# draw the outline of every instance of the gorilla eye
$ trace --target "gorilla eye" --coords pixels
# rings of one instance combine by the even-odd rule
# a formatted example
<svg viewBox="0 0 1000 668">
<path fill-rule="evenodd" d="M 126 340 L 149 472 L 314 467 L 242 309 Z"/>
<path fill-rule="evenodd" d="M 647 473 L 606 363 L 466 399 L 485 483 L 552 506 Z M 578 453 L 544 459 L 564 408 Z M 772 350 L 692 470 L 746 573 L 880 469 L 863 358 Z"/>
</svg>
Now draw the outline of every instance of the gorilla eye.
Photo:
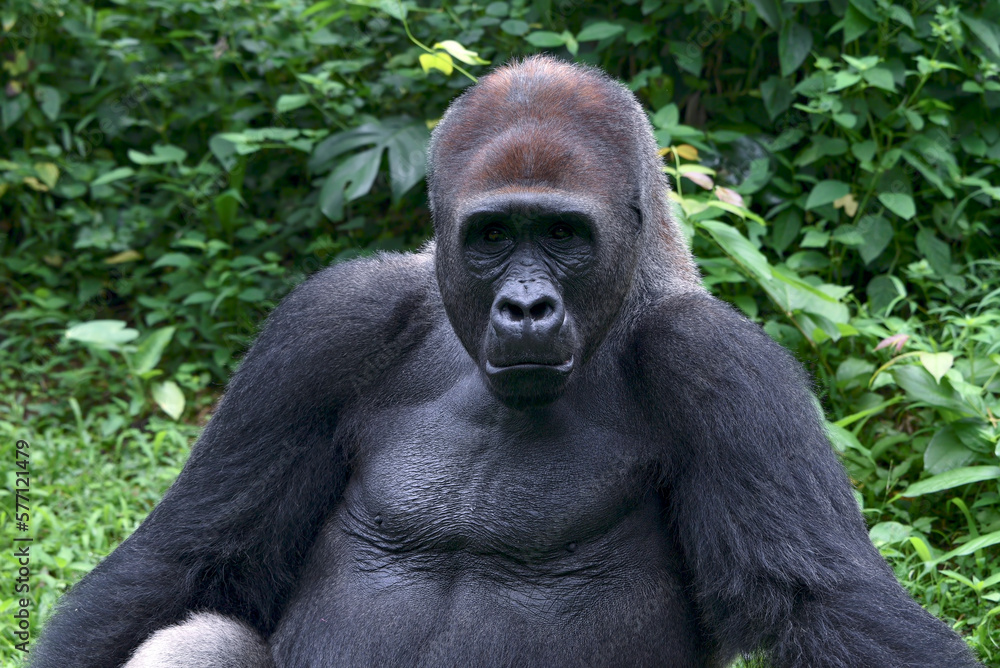
<svg viewBox="0 0 1000 668">
<path fill-rule="evenodd" d="M 497 243 L 502 242 L 508 239 L 507 232 L 502 228 L 498 226 L 489 226 L 483 232 L 483 237 L 485 241 L 492 243 Z"/>
<path fill-rule="evenodd" d="M 564 223 L 560 223 L 551 227 L 549 231 L 550 237 L 557 240 L 564 240 L 574 236 L 575 233 L 573 229 L 570 225 Z"/>
</svg>

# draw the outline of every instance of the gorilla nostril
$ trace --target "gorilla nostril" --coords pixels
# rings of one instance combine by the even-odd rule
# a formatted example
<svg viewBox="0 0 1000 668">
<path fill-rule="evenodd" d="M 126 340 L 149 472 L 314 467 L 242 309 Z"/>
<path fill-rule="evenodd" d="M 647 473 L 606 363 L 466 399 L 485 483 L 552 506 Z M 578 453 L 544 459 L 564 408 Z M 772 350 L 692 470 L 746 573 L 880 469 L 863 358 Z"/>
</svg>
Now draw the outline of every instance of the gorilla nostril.
<svg viewBox="0 0 1000 668">
<path fill-rule="evenodd" d="M 532 320 L 536 321 L 540 321 L 554 311 L 553 306 L 547 301 L 542 301 L 532 306 L 529 311 L 529 314 Z"/>
<path fill-rule="evenodd" d="M 506 302 L 500 309 L 511 321 L 518 322 L 524 319 L 524 312 L 521 307 L 511 302 Z"/>
</svg>

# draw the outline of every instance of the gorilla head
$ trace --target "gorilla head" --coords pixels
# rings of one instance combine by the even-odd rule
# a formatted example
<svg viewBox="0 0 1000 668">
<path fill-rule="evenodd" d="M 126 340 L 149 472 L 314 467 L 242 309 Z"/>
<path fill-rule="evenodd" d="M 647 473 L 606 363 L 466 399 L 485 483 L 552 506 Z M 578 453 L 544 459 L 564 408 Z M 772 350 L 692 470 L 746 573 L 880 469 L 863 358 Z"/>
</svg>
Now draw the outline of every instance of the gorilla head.
<svg viewBox="0 0 1000 668">
<path fill-rule="evenodd" d="M 667 210 L 667 187 L 648 123 L 635 97 L 625 88 L 598 71 L 546 57 L 536 57 L 495 70 L 454 102 L 434 132 L 430 150 L 429 189 L 437 242 L 436 271 L 447 314 L 461 342 L 488 378 L 490 387 L 502 401 L 515 408 L 542 405 L 556 400 L 575 371 L 585 364 L 605 338 L 626 301 L 641 298 L 645 280 L 676 283 L 675 292 L 699 289 L 693 262 Z M 654 272 L 641 270 L 652 261 Z"/>
</svg>

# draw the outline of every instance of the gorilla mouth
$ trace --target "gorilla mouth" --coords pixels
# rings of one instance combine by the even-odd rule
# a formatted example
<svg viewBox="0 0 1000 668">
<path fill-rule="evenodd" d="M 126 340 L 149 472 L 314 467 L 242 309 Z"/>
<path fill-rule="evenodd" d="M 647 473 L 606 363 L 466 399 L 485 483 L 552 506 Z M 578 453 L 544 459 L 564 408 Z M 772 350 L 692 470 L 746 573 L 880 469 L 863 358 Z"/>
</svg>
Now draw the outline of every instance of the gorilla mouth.
<svg viewBox="0 0 1000 668">
<path fill-rule="evenodd" d="M 574 368 L 575 358 L 571 356 L 567 361 L 557 363 L 532 361 L 522 361 L 498 366 L 486 359 L 483 370 L 491 388 L 500 401 L 512 408 L 520 410 L 547 405 L 557 400 L 562 393 Z"/>
<path fill-rule="evenodd" d="M 554 372 L 563 375 L 567 375 L 572 371 L 574 364 L 574 358 L 572 355 L 568 360 L 556 363 L 538 362 L 521 362 L 510 364 L 505 364 L 495 365 L 487 359 L 485 363 L 485 369 L 488 375 L 492 376 L 514 371 L 528 372 L 536 370 L 550 372 Z"/>
</svg>

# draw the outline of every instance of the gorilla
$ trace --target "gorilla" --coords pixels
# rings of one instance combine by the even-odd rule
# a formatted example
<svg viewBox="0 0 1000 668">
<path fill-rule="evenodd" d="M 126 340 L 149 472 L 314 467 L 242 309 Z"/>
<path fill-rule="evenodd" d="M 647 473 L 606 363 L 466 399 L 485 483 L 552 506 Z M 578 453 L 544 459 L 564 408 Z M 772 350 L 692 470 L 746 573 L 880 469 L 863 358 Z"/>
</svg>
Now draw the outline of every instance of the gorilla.
<svg viewBox="0 0 1000 668">
<path fill-rule="evenodd" d="M 173 486 L 139 529 L 65 596 L 32 655 L 34 668 L 425 666 L 724 666 L 743 653 L 762 652 L 774 666 L 956 667 L 977 665 L 962 639 L 908 596 L 871 543 L 844 470 L 829 445 L 802 368 L 759 328 L 707 293 L 666 199 L 667 185 L 646 115 L 628 90 L 598 71 L 543 56 L 499 67 L 454 101 L 432 136 L 428 178 L 436 241 L 415 254 L 390 253 L 328 267 L 294 290 L 271 315 Z"/>
</svg>

